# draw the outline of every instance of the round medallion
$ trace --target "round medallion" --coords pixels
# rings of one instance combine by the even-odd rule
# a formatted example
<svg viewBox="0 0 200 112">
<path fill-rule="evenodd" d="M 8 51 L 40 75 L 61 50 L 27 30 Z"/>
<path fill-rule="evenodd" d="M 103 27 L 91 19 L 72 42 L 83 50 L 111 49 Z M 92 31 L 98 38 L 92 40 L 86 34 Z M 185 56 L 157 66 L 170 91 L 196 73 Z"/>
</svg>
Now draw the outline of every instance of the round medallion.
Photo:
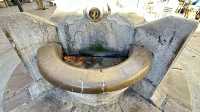
<svg viewBox="0 0 200 112">
<path fill-rule="evenodd" d="M 89 16 L 92 21 L 96 21 L 100 20 L 101 16 L 101 13 L 99 9 L 97 8 L 91 8 L 89 11 Z"/>
</svg>

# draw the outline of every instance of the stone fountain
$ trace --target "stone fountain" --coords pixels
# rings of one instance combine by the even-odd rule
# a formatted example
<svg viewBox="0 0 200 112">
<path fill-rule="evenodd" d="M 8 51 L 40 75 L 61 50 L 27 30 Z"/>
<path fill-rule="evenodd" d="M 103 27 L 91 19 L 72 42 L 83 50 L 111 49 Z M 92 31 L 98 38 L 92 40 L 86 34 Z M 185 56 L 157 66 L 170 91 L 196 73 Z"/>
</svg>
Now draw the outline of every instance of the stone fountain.
<svg viewBox="0 0 200 112">
<path fill-rule="evenodd" d="M 57 3 L 57 8 L 55 12 L 52 16 L 52 21 L 47 20 L 25 13 L 21 13 L 7 18 L 7 22 L 1 25 L 2 30 L 13 45 L 18 55 L 25 65 L 35 82 L 28 88 L 32 98 L 33 99 L 55 89 L 53 88 L 58 88 L 63 91 L 62 95 L 70 96 L 74 99 L 73 101 L 95 106 L 117 102 L 120 96 L 128 88 L 130 88 L 138 93 L 145 98 L 149 99 L 160 82 L 171 64 L 179 51 L 190 35 L 197 28 L 197 23 L 192 21 L 171 16 L 155 21 L 148 23 L 138 23 L 134 21 L 134 14 L 129 12 L 129 13 L 120 12 L 120 8 L 110 2 L 93 2 L 91 1 L 81 7 L 73 7 L 70 9 L 63 7 L 71 4 L 67 1 L 61 3 Z M 68 63 L 64 61 L 64 56 L 82 57 L 86 60 L 89 58 L 87 62 L 91 63 L 91 60 L 100 60 L 98 64 L 93 64 L 89 67 L 79 66 L 78 67 L 73 64 Z M 113 65 L 115 58 L 119 58 L 120 61 Z M 111 61 L 107 66 L 103 64 L 111 60 Z M 55 96 L 59 96 L 61 94 L 55 92 Z M 67 102 L 68 98 L 64 100 Z M 16 21 L 20 19 L 22 21 Z"/>
</svg>

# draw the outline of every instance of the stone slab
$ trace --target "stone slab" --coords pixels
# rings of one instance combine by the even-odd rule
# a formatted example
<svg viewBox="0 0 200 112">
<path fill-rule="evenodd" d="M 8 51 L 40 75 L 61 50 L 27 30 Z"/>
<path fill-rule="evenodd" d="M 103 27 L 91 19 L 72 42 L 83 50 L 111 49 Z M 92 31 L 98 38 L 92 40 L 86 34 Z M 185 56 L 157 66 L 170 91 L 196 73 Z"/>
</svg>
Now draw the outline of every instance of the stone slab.
<svg viewBox="0 0 200 112">
<path fill-rule="evenodd" d="M 164 78 L 161 83 L 156 90 L 156 94 L 155 92 L 151 99 L 153 100 L 155 104 L 159 107 L 161 106 L 163 102 L 165 102 L 166 99 L 164 98 L 169 97 L 170 97 L 175 99 L 180 102 L 188 108 L 191 108 L 191 100 L 190 91 L 188 85 L 188 83 L 184 76 L 184 72 L 180 71 L 181 68 L 172 67 L 168 72 Z"/>
<path fill-rule="evenodd" d="M 0 30 L 0 44 L 1 42 L 0 47 L 0 78 L 1 76 L 0 80 L 1 84 L 0 82 L 0 112 L 4 111 L 2 109 L 2 104 L 3 96 L 6 86 L 6 85 L 8 81 L 11 76 L 11 75 L 17 66 L 20 62 L 20 60 L 18 56 L 15 51 L 10 44 L 7 38 L 1 29 Z"/>
<path fill-rule="evenodd" d="M 6 86 L 6 88 L 4 92 L 3 103 L 2 101 L 3 105 L 4 112 L 7 112 L 11 110 L 24 103 L 29 101 L 31 99 L 30 96 L 29 92 L 27 88 L 32 82 L 33 81 L 30 76 L 27 72 L 27 71 L 24 66 L 23 63 L 20 63 L 13 72 L 12 75 L 9 80 Z"/>
<path fill-rule="evenodd" d="M 146 48 L 153 52 L 154 56 L 154 62 L 151 70 L 147 76 L 147 77 L 154 85 L 158 85 L 161 80 L 165 74 L 167 72 L 168 68 L 175 57 L 185 41 L 186 40 L 188 39 L 190 34 L 195 30 L 198 24 L 194 21 L 184 20 L 186 19 L 170 16 L 165 18 L 149 23 L 148 23 L 137 28 L 136 27 L 137 32 L 135 36 L 136 42 L 136 44 L 142 45 Z M 182 26 L 180 27 L 177 25 L 181 24 Z"/>
<path fill-rule="evenodd" d="M 20 90 L 20 93 L 18 90 L 18 93 L 15 93 L 14 96 L 10 97 L 11 98 L 4 99 L 3 106 L 3 108 L 4 112 L 8 112 L 25 103 L 28 103 L 30 100 L 31 99 L 28 91 L 26 90 L 28 89 L 22 89 L 24 90 Z M 5 94 L 4 96 L 6 96 Z"/>
<path fill-rule="evenodd" d="M 6 32 L 14 43 L 16 47 L 17 51 L 18 54 L 24 63 L 33 79 L 33 80 L 37 80 L 41 79 L 41 76 L 38 70 L 38 69 L 35 57 L 37 52 L 37 50 L 38 48 L 46 43 L 53 42 L 57 42 L 57 35 L 56 28 L 54 25 L 54 24 L 47 20 L 34 15 L 32 15 L 28 13 L 16 13 L 18 14 L 8 16 L 4 16 L 0 17 L 1 28 Z"/>
<path fill-rule="evenodd" d="M 58 108 L 59 106 L 53 102 L 51 97 L 45 97 L 41 99 L 40 99 L 27 103 L 25 103 L 10 111 L 11 112 L 58 112 Z"/>
<path fill-rule="evenodd" d="M 183 106 L 177 102 L 175 101 L 177 100 L 171 99 L 167 99 L 167 101 L 162 110 L 165 112 L 194 112 L 189 109 Z"/>
<path fill-rule="evenodd" d="M 172 65 L 169 70 L 167 74 L 162 81 L 158 87 L 152 98 L 153 102 L 157 105 L 161 105 L 161 104 L 166 101 L 162 99 L 165 97 L 169 97 L 173 98 L 176 102 L 180 102 L 182 106 L 184 106 L 190 109 L 194 112 L 199 112 L 200 110 L 199 104 L 200 99 L 199 90 L 200 92 L 199 84 L 200 76 L 199 78 L 200 70 L 199 71 L 200 63 L 200 53 L 198 52 L 199 48 L 197 43 L 200 39 L 198 37 L 199 33 L 198 29 L 192 36 L 190 40 L 186 43 Z"/>
<path fill-rule="evenodd" d="M 191 49 L 186 47 L 186 50 L 183 51 L 183 55 L 180 55 L 179 59 L 177 61 L 177 66 L 181 68 L 182 68 L 182 72 L 184 73 L 184 76 L 187 81 L 190 92 L 192 108 L 193 111 L 196 112 L 200 111 L 200 104 L 199 106 L 200 97 L 199 93 L 200 89 L 199 83 L 200 77 L 199 78 L 200 70 L 199 68 L 200 64 L 200 53 L 195 51 L 196 50 Z"/>
<path fill-rule="evenodd" d="M 9 81 L 6 86 L 6 90 L 5 92 L 6 96 L 7 96 L 9 97 L 4 97 L 4 101 L 5 100 L 8 98 L 9 98 L 19 92 L 19 91 L 24 89 L 31 85 L 31 84 L 33 81 L 33 80 L 30 75 L 24 66 L 24 64 L 22 63 L 20 63 L 13 72 L 12 76 L 10 77 Z M 13 83 L 10 83 L 11 82 Z"/>
<path fill-rule="evenodd" d="M 180 50 L 180 48 L 182 48 L 184 43 L 189 40 L 190 37 L 189 37 L 191 33 L 195 30 L 198 24 L 195 21 L 185 20 L 186 19 L 170 16 L 159 20 L 136 27 L 136 33 L 135 38 L 137 46 L 138 45 L 142 45 L 146 48 L 153 52 L 154 55 L 152 67 L 148 74 L 146 78 L 153 86 L 157 87 L 165 75 L 168 70 L 168 69 Z M 139 94 L 143 95 L 149 93 L 149 94 L 154 93 L 149 88 L 149 91 L 142 92 Z M 134 90 L 138 92 L 138 88 Z M 179 26 L 181 23 L 181 27 Z M 143 88 L 142 85 L 141 88 Z"/>
<path fill-rule="evenodd" d="M 190 41 L 188 42 L 187 47 L 189 47 L 194 50 L 195 50 L 200 53 L 200 43 L 199 45 L 200 41 L 200 35 L 199 37 L 200 33 L 200 27 L 198 27 L 196 31 L 196 32 L 191 35 L 192 37 Z"/>
</svg>

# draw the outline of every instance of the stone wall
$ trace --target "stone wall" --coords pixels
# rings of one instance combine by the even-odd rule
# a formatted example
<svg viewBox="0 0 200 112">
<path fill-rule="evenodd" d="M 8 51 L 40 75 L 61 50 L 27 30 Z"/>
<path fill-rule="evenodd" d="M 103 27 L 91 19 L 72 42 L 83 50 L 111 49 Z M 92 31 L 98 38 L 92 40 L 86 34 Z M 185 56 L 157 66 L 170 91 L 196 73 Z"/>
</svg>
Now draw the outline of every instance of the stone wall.
<svg viewBox="0 0 200 112">
<path fill-rule="evenodd" d="M 36 58 L 37 49 L 43 45 L 47 43 L 53 42 L 57 42 L 57 33 L 56 28 L 53 23 L 49 22 L 49 21 L 27 13 L 18 13 L 15 15 L 8 16 L 2 17 L 0 17 L 1 23 L 1 27 L 6 34 L 7 37 L 12 41 L 16 48 L 16 50 L 18 54 L 24 63 L 26 67 L 32 76 L 32 78 L 36 81 L 40 79 L 42 77 L 39 72 L 36 61 L 37 61 Z"/>
<path fill-rule="evenodd" d="M 76 52 L 80 51 L 82 49 L 88 48 L 93 45 L 95 44 L 95 46 L 100 45 L 105 49 L 109 49 L 115 51 L 124 51 L 128 52 L 129 48 L 130 48 L 134 41 L 134 28 L 132 24 L 131 24 L 125 19 L 119 15 L 115 14 L 117 15 L 112 15 L 104 18 L 98 22 L 92 22 L 87 19 L 84 15 L 80 16 L 74 16 L 66 17 L 64 21 L 58 24 L 59 38 L 66 52 L 72 52 L 70 51 Z"/>
</svg>

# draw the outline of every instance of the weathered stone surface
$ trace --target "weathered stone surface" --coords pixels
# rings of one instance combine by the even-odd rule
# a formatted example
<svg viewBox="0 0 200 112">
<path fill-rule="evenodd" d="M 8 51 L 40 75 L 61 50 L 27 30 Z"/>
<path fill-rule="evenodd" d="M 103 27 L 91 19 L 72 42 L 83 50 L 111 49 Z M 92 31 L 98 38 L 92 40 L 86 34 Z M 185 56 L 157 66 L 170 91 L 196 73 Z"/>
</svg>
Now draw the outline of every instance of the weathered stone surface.
<svg viewBox="0 0 200 112">
<path fill-rule="evenodd" d="M 176 100 L 171 99 L 167 99 L 167 100 L 163 108 L 162 107 L 163 112 L 194 112 L 189 109 L 185 107 L 177 102 L 176 101 Z"/>
<path fill-rule="evenodd" d="M 13 50 L 13 48 L 5 34 L 2 30 L 1 28 L 0 30 L 0 56 L 3 55 L 5 55 L 8 51 Z"/>
<path fill-rule="evenodd" d="M 153 86 L 151 82 L 150 82 L 146 79 L 143 80 L 137 83 L 130 87 L 134 90 L 136 90 L 134 91 L 140 94 L 144 97 L 148 99 L 152 96 L 153 93 L 156 88 L 157 87 Z"/>
<path fill-rule="evenodd" d="M 129 89 L 129 90 L 126 91 L 124 95 L 121 96 L 118 103 L 104 105 L 98 106 L 91 106 L 83 104 L 77 103 L 79 102 L 74 102 L 71 98 L 72 104 L 67 103 L 66 107 L 68 107 L 65 111 L 65 105 L 61 108 L 62 112 L 66 111 L 66 110 L 74 112 L 84 112 L 88 111 L 93 112 L 160 112 L 160 110 L 155 107 L 148 102 L 144 99 L 140 97 L 135 93 Z M 67 106 L 68 105 L 70 106 Z"/>
<path fill-rule="evenodd" d="M 130 48 L 134 41 L 134 30 L 133 25 L 129 24 L 129 22 L 121 16 L 117 14 L 115 15 L 111 15 L 106 18 L 104 18 L 100 21 L 95 23 L 90 21 L 86 18 L 81 16 L 67 16 L 64 21 L 58 24 L 59 37 L 62 44 L 66 52 L 70 53 L 71 52 L 77 52 L 81 50 L 82 49 L 86 49 L 91 47 L 92 46 L 102 47 L 105 49 L 111 49 L 109 50 L 128 52 L 129 47 Z"/>
<path fill-rule="evenodd" d="M 119 101 L 119 98 L 124 92 L 127 88 L 120 90 L 111 92 L 107 92 L 99 94 L 85 94 L 72 92 L 68 92 L 69 96 L 73 98 L 74 100 L 74 102 L 78 102 L 84 104 L 93 106 L 106 105 L 113 104 Z"/>
<path fill-rule="evenodd" d="M 28 89 L 32 99 L 34 99 L 41 96 L 44 96 L 48 90 L 52 90 L 50 89 L 54 88 L 52 85 L 45 80 L 43 79 L 36 81 L 31 84 Z"/>
<path fill-rule="evenodd" d="M 58 112 L 58 107 L 60 106 L 56 104 L 51 97 L 43 97 L 45 98 L 38 99 L 32 102 L 26 103 L 25 103 L 22 105 L 16 108 L 9 112 Z"/>
<path fill-rule="evenodd" d="M 24 89 L 31 85 L 32 82 L 33 84 L 33 79 L 31 77 L 28 73 L 28 72 L 24 66 L 24 64 L 22 63 L 20 63 L 13 72 L 11 77 L 10 78 L 8 84 L 7 82 L 5 93 L 8 95 L 5 95 L 9 97 L 4 97 L 4 101 L 6 99 L 10 99 L 8 98 L 12 97 L 13 94 L 17 93 L 23 89 Z M 10 83 L 11 82 L 13 83 Z"/>
<path fill-rule="evenodd" d="M 5 88 L 4 95 L 2 103 L 4 111 L 5 112 L 7 112 L 11 110 L 24 103 L 29 101 L 31 99 L 27 88 L 32 82 L 31 76 L 27 73 L 27 71 L 24 66 L 23 63 L 20 63 L 13 72 L 11 77 L 10 78 Z"/>
<path fill-rule="evenodd" d="M 168 101 L 162 100 L 167 98 L 168 97 L 173 98 L 173 100 L 180 103 L 193 112 L 197 112 L 200 111 L 199 102 L 200 104 L 199 90 L 200 92 L 199 84 L 200 76 L 199 78 L 200 69 L 199 71 L 200 61 L 200 55 L 199 51 L 198 51 L 200 47 L 197 44 L 200 40 L 197 36 L 199 35 L 199 27 L 195 33 L 191 35 L 191 39 L 187 42 L 182 50 L 179 54 L 172 66 L 170 68 L 166 75 L 156 90 L 152 98 L 152 101 L 159 107 L 164 103 Z M 170 106 L 173 106 L 173 108 L 179 108 L 180 106 L 175 105 L 177 104 L 170 103 Z"/>
<path fill-rule="evenodd" d="M 167 92 L 166 94 L 163 90 L 164 89 L 158 86 L 159 89 L 156 89 L 151 97 L 151 99 L 150 99 L 154 104 L 155 105 L 160 108 L 161 108 L 162 104 L 166 101 L 167 96 Z M 161 81 L 161 83 L 162 83 L 162 82 Z"/>
<path fill-rule="evenodd" d="M 0 85 L 0 112 L 3 112 L 2 107 L 3 93 L 4 95 L 6 85 L 11 75 L 16 67 L 20 62 L 20 60 L 16 53 L 12 47 L 12 46 L 9 42 L 6 36 L 2 30 L 1 28 L 0 31 L 0 78 L 1 76 L 0 80 L 1 84 Z"/>
<path fill-rule="evenodd" d="M 183 74 L 185 78 L 187 81 L 187 82 L 189 89 L 191 98 L 192 110 L 192 111 L 196 112 L 200 111 L 200 104 L 199 106 L 200 101 L 200 97 L 199 93 L 200 89 L 199 82 L 200 77 L 199 76 L 200 72 L 199 68 L 200 64 L 200 53 L 190 48 L 185 47 L 187 48 L 184 50 L 183 51 L 182 56 L 181 54 L 177 60 L 177 66 L 178 64 L 177 68 L 182 68 L 182 70 L 178 71 L 185 74 Z"/>
<path fill-rule="evenodd" d="M 196 29 L 197 25 L 198 24 L 193 21 L 185 20 L 183 19 L 170 16 L 154 22 L 152 22 L 137 28 L 137 32 L 135 36 L 136 42 L 136 44 L 142 45 L 152 51 L 154 55 L 154 62 L 152 66 L 152 69 L 148 75 L 147 79 L 151 80 L 154 85 L 158 85 L 160 81 L 165 73 L 166 73 L 167 69 L 174 58 L 177 54 L 179 50 L 179 49 L 192 32 Z M 183 26 L 179 27 L 180 23 Z"/>
<path fill-rule="evenodd" d="M 141 97 L 139 96 L 135 93 L 129 90 L 123 95 L 120 98 L 119 102 L 112 104 L 96 106 L 91 106 L 79 103 L 79 102 L 74 101 L 72 97 L 70 97 L 67 93 L 63 94 L 62 90 L 56 89 L 55 88 L 54 92 L 52 91 L 51 90 L 49 94 L 46 94 L 46 96 L 40 97 L 28 103 L 22 104 L 24 105 L 19 106 L 11 111 L 12 112 L 57 112 L 162 112 L 158 109 Z M 64 99 L 64 102 L 61 101 Z"/>
<path fill-rule="evenodd" d="M 153 100 L 159 106 L 159 100 L 161 100 L 160 102 L 164 101 L 163 100 L 161 97 L 164 97 L 167 96 L 175 99 L 183 104 L 188 108 L 191 108 L 191 100 L 190 91 L 188 85 L 188 83 L 184 76 L 184 72 L 180 70 L 182 68 L 172 66 L 162 81 L 162 83 L 158 86 L 157 90 L 156 90 L 158 94 L 153 95 L 152 101 Z M 159 99 L 157 102 L 156 99 L 156 98 Z M 161 98 L 158 96 L 160 94 Z M 163 96 L 164 94 L 165 96 Z"/>
<path fill-rule="evenodd" d="M 26 90 L 28 89 L 24 89 L 20 88 L 22 89 L 18 91 L 17 90 L 15 94 L 11 94 L 14 96 L 9 96 L 9 98 L 3 100 L 3 112 L 8 112 L 25 103 L 26 103 L 30 102 L 31 99 L 28 91 Z M 6 96 L 5 94 L 4 96 Z"/>
<path fill-rule="evenodd" d="M 25 64 L 29 72 L 31 72 L 32 78 L 35 80 L 37 80 L 41 78 L 41 76 L 38 70 L 35 57 L 36 53 L 38 48 L 46 43 L 53 42 L 57 42 L 57 36 L 56 27 L 52 23 L 47 20 L 45 20 L 36 16 L 31 15 L 27 13 L 18 13 L 18 14 L 10 16 L 2 16 L 0 22 L 1 20 L 1 27 L 7 34 L 14 42 L 16 46 L 17 50 L 18 53 Z"/>
<path fill-rule="evenodd" d="M 152 83 L 152 85 L 147 85 L 148 87 L 147 88 L 151 87 L 153 85 L 153 86 L 157 86 L 160 82 L 167 71 L 171 63 L 177 54 L 182 45 L 192 32 L 196 29 L 197 25 L 195 22 L 174 17 L 170 16 L 171 17 L 164 18 L 160 20 L 146 24 L 136 28 L 136 32 L 135 39 L 137 45 L 142 45 L 146 48 L 153 52 L 154 56 L 152 67 L 146 78 L 147 79 Z M 144 94 L 148 94 L 147 93 L 141 92 L 140 94 L 144 96 Z M 153 93 L 150 89 L 149 93 Z M 136 88 L 135 91 L 139 91 Z M 181 27 L 178 26 L 181 24 Z"/>
<path fill-rule="evenodd" d="M 136 92 L 138 88 L 138 92 L 145 97 L 150 97 L 149 92 L 151 95 L 154 86 L 157 86 L 168 68 L 171 62 L 176 55 L 177 51 L 180 46 L 188 36 L 195 26 L 195 23 L 171 17 L 163 19 L 159 22 L 154 22 L 137 28 L 135 38 L 138 45 L 143 45 L 151 50 L 155 54 L 154 63 L 148 77 L 145 79 L 149 82 L 143 82 L 142 87 L 137 87 Z M 29 15 L 19 14 L 12 17 L 6 18 L 8 22 L 4 22 L 5 18 L 1 23 L 3 23 L 2 27 L 3 25 L 4 32 L 7 31 L 10 33 L 12 38 L 16 44 L 18 51 L 22 54 L 22 58 L 25 62 L 30 70 L 29 71 L 33 74 L 32 77 L 36 80 L 41 78 L 38 71 L 35 57 L 37 49 L 42 45 L 48 42 L 52 42 L 57 41 L 56 34 L 55 28 L 53 24 L 47 25 L 46 22 L 41 22 L 42 20 L 35 17 Z M 84 19 L 80 22 L 81 18 L 74 19 L 73 17 L 70 18 L 66 18 L 67 22 L 67 26 L 62 26 L 65 34 L 67 34 L 67 37 L 72 37 L 72 39 L 68 45 L 74 49 L 79 49 L 81 44 L 87 47 L 88 41 L 81 43 L 81 39 L 88 36 L 98 36 L 93 40 L 98 40 L 98 38 L 104 37 L 106 41 L 106 39 L 110 39 L 110 37 L 117 37 L 110 41 L 115 43 L 104 44 L 105 41 L 103 39 L 103 44 L 107 47 L 112 48 L 116 50 L 123 50 L 128 48 L 131 42 L 129 41 L 134 41 L 134 38 L 132 36 L 135 32 L 126 30 L 133 26 L 125 24 L 121 21 L 117 21 L 111 17 L 109 19 L 112 21 L 106 22 L 102 28 L 95 24 L 91 25 L 91 29 L 87 25 L 90 23 Z M 197 104 L 198 102 L 198 96 L 196 96 L 198 90 L 198 84 L 193 85 L 191 80 L 190 82 L 191 86 L 190 87 L 193 92 L 191 96 L 195 96 L 192 100 L 193 104 L 195 104 L 194 109 L 199 108 Z M 62 34 L 60 39 L 67 50 L 68 50 L 65 42 L 69 41 L 65 39 L 66 35 L 64 37 Z M 69 45 L 74 42 L 74 38 L 78 39 L 77 42 L 80 42 L 76 45 Z M 109 30 L 112 29 L 117 32 L 106 35 Z M 114 41 L 119 40 L 119 36 L 126 40 L 120 41 Z M 113 23 L 115 27 L 112 28 L 110 24 L 108 25 L 109 22 Z M 87 28 L 92 31 L 85 34 Z M 70 24 L 78 21 L 78 25 Z M 125 20 L 117 16 L 118 20 Z M 73 31 L 78 29 L 82 31 L 75 32 Z M 199 76 L 194 76 L 192 80 L 193 80 Z M 102 34 L 98 32 L 105 32 L 106 34 Z M 179 27 L 180 23 L 183 26 Z M 22 21 L 16 21 L 20 19 Z M 55 33 L 49 33 L 53 31 Z M 112 35 L 116 33 L 118 35 Z M 199 80 L 195 80 L 196 83 Z M 149 89 L 143 89 L 147 87 Z M 31 40 L 31 43 L 28 42 Z M 49 37 L 48 39 L 45 37 Z"/>
<path fill-rule="evenodd" d="M 199 40 L 200 37 L 199 38 L 200 33 L 200 27 L 198 27 L 197 31 L 191 35 L 191 40 L 188 41 L 187 47 L 188 47 L 196 51 L 196 52 L 200 52 L 200 43 L 199 45 L 200 41 L 200 38 Z"/>
</svg>

